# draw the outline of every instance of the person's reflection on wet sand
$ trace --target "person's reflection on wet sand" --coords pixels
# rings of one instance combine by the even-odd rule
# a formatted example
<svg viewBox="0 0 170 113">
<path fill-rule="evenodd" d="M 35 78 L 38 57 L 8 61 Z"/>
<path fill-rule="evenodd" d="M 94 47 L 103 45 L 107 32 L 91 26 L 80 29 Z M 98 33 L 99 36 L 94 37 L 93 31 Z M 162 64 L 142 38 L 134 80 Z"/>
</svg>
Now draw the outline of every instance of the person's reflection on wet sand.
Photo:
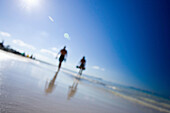
<svg viewBox="0 0 170 113">
<path fill-rule="evenodd" d="M 58 72 L 58 70 L 55 74 L 55 75 L 51 81 L 50 81 L 48 85 L 46 82 L 45 89 L 46 94 L 51 93 L 52 93 L 52 92 L 56 86 L 55 83 L 56 77 L 57 79 Z"/>
<path fill-rule="evenodd" d="M 73 83 L 72 86 L 69 86 L 68 96 L 67 98 L 69 101 L 71 97 L 72 98 L 75 94 L 76 93 L 79 80 L 76 78 L 75 78 Z"/>
</svg>

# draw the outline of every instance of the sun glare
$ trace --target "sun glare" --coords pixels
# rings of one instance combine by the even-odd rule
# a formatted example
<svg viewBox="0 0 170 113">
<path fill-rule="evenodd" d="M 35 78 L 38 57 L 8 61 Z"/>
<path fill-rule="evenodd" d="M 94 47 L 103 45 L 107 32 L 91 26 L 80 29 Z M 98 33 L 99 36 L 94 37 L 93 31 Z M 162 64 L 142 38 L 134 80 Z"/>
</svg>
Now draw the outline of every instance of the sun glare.
<svg viewBox="0 0 170 113">
<path fill-rule="evenodd" d="M 22 7 L 28 10 L 32 10 L 31 9 L 39 7 L 40 1 L 41 0 L 21 0 L 21 3 Z"/>
</svg>

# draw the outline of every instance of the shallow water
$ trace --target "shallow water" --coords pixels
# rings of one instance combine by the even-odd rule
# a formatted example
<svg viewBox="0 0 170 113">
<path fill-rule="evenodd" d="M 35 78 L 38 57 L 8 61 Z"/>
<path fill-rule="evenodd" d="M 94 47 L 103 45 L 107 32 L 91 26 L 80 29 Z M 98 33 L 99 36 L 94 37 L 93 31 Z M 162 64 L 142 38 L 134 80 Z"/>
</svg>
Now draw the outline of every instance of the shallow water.
<svg viewBox="0 0 170 113">
<path fill-rule="evenodd" d="M 101 85 L 97 85 L 93 82 L 89 82 L 89 78 L 76 79 L 78 78 L 73 75 L 77 75 L 66 71 L 62 70 L 56 75 L 56 67 L 44 64 L 40 62 L 29 59 L 8 53 L 0 51 L 0 112 L 3 113 L 53 113 L 59 112 L 60 113 L 165 113 L 158 110 L 127 99 L 119 92 L 113 90 L 109 90 Z M 153 101 L 145 99 L 145 101 Z"/>
</svg>

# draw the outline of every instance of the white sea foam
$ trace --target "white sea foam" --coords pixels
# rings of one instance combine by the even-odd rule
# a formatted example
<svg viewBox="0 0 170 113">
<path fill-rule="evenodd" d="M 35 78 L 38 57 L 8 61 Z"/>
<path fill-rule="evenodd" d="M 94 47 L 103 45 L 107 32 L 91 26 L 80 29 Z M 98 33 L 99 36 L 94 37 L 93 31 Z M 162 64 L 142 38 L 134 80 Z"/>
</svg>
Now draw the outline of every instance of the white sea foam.
<svg viewBox="0 0 170 113">
<path fill-rule="evenodd" d="M 140 97 L 141 99 L 147 102 L 148 102 L 162 106 L 168 108 L 170 108 L 170 105 L 165 103 L 155 101 L 155 100 L 147 98 Z"/>
<path fill-rule="evenodd" d="M 170 111 L 167 109 L 156 106 L 145 102 L 141 100 L 139 100 L 135 98 L 121 94 L 113 91 L 111 91 L 113 94 L 120 97 L 130 101 L 135 102 L 144 106 L 149 107 L 153 109 L 158 110 L 162 112 L 170 113 Z"/>
</svg>

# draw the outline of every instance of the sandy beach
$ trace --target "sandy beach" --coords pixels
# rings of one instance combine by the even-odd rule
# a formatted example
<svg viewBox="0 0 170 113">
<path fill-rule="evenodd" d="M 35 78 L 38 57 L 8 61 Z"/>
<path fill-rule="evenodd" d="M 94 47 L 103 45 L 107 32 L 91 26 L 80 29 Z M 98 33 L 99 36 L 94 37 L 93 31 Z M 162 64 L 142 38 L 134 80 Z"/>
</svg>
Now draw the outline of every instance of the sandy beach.
<svg viewBox="0 0 170 113">
<path fill-rule="evenodd" d="M 121 97 L 106 89 L 101 86 L 95 84 L 88 81 L 84 79 L 80 79 L 76 77 L 71 73 L 67 72 L 63 69 L 58 73 L 56 73 L 57 67 L 44 64 L 40 62 L 5 52 L 0 50 L 0 112 L 3 113 L 163 113 L 170 112 L 168 109 L 160 109 L 160 110 L 145 106 L 140 103 L 137 103 Z"/>
</svg>

